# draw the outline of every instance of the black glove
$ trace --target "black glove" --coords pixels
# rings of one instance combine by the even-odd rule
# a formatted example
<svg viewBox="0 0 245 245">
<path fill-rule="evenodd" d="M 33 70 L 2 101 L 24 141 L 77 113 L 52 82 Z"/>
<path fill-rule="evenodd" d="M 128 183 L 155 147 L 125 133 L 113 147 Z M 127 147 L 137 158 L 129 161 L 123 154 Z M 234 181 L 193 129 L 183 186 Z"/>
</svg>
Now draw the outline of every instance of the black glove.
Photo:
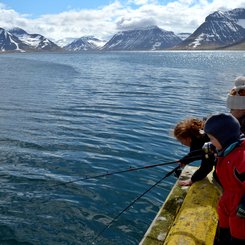
<svg viewBox="0 0 245 245">
<path fill-rule="evenodd" d="M 244 194 L 238 206 L 237 212 L 237 216 L 242 217 L 240 218 L 245 218 L 245 194 Z"/>
<path fill-rule="evenodd" d="M 203 149 L 205 153 L 209 154 L 210 153 L 215 153 L 216 151 L 216 149 L 214 145 L 210 142 L 206 142 L 206 144 L 205 142 L 202 148 Z"/>
<path fill-rule="evenodd" d="M 205 154 L 205 158 L 209 158 L 210 156 L 213 157 L 216 152 L 217 154 L 217 151 L 214 145 L 210 142 L 207 142 L 203 145 L 202 150 L 203 150 Z"/>
</svg>

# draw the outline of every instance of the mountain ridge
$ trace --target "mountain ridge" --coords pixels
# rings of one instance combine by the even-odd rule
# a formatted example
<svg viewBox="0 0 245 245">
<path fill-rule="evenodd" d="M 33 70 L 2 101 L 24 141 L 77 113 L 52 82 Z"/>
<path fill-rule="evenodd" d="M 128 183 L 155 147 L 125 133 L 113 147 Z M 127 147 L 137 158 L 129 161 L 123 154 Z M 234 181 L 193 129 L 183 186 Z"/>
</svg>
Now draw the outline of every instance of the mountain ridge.
<svg viewBox="0 0 245 245">
<path fill-rule="evenodd" d="M 119 32 L 112 37 L 105 45 L 101 50 L 159 50 L 171 47 L 181 42 L 181 39 L 176 35 L 173 32 L 164 30 L 156 26 L 148 27 L 143 29 L 139 29 Z"/>
<path fill-rule="evenodd" d="M 33 50 L 42 51 L 59 51 L 60 49 L 60 47 L 50 40 L 39 34 L 30 34 L 28 33 L 24 30 L 20 28 L 16 27 L 7 31 L 16 37 L 22 42 L 28 46 L 29 46 L 30 50 L 35 49 Z"/>
<path fill-rule="evenodd" d="M 73 51 L 75 52 L 99 50 L 104 51 L 111 51 L 122 50 L 131 51 L 144 50 L 148 51 L 157 50 L 202 50 L 229 49 L 244 50 L 245 26 L 245 8 L 239 8 L 227 11 L 216 11 L 207 16 L 202 24 L 192 33 L 182 33 L 176 34 L 171 31 L 167 31 L 157 26 L 143 26 L 137 29 L 121 31 L 117 33 L 108 41 L 101 40 L 93 36 L 85 36 L 78 38 L 68 38 L 54 42 L 39 34 L 30 34 L 18 27 L 7 30 L 0 28 L 0 52 L 30 52 L 53 51 Z"/>
<path fill-rule="evenodd" d="M 205 22 L 200 25 L 192 34 L 179 45 L 176 46 L 175 49 L 211 49 L 209 48 L 215 49 L 225 47 L 229 45 L 235 44 L 239 42 L 245 38 L 245 28 L 239 24 L 239 20 L 245 20 L 245 9 L 234 9 L 234 10 L 222 12 L 223 11 L 216 11 L 205 18 Z"/>
</svg>

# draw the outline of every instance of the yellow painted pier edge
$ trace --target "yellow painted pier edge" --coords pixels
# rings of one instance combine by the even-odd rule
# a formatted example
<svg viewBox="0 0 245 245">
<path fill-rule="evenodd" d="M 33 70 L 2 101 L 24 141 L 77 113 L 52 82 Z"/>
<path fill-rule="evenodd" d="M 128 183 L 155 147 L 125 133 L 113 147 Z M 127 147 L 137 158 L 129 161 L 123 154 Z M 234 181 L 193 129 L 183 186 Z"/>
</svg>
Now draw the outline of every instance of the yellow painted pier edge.
<svg viewBox="0 0 245 245">
<path fill-rule="evenodd" d="M 140 243 L 140 245 L 198 245 L 209 245 L 214 244 L 218 224 L 217 205 L 221 193 L 221 189 L 220 187 L 213 178 L 213 174 L 211 172 L 206 178 L 193 184 L 191 187 L 181 187 L 176 183 L 169 194 L 166 200 L 153 221 Z M 197 167 L 186 166 L 182 173 L 180 178 L 184 179 L 189 177 L 196 171 Z"/>
</svg>

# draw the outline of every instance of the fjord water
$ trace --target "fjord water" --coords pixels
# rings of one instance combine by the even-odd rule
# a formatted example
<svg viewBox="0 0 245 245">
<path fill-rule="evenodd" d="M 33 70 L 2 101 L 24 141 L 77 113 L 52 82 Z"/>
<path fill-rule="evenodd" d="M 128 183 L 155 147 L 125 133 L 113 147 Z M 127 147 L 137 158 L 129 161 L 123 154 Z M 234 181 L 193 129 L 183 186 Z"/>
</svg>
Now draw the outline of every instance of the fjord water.
<svg viewBox="0 0 245 245">
<path fill-rule="evenodd" d="M 138 244 L 176 180 L 175 176 L 171 176 L 140 199 L 94 241 L 96 235 L 106 227 L 110 222 L 117 215 L 138 196 L 150 187 L 177 164 L 94 179 L 79 181 L 65 185 L 66 182 L 92 175 L 176 160 L 189 151 L 175 141 L 170 132 L 179 120 L 192 116 L 205 117 L 213 113 L 226 112 L 225 101 L 228 90 L 233 86 L 232 81 L 237 75 L 244 75 L 245 52 L 221 52 L 125 52 L 10 54 L 0 56 L 0 223 L 0 244 L 41 244 L 45 245 L 68 244 L 84 244 L 117 245 Z"/>
</svg>

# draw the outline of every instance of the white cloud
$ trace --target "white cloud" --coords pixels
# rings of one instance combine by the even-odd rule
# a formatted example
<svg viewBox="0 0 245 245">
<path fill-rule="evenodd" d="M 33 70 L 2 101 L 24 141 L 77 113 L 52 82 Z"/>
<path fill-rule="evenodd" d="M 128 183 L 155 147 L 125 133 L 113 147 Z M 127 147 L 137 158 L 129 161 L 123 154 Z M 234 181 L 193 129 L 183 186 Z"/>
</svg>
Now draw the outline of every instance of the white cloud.
<svg viewBox="0 0 245 245">
<path fill-rule="evenodd" d="M 0 27 L 9 28 L 17 26 L 24 29 L 30 33 L 39 33 L 49 38 L 56 40 L 68 37 L 78 38 L 85 35 L 93 35 L 99 38 L 108 39 L 114 34 L 119 31 L 136 28 L 142 26 L 157 25 L 162 28 L 169 31 L 180 32 L 193 32 L 198 26 L 204 22 L 206 16 L 217 10 L 228 10 L 240 7 L 245 7 L 245 0 L 228 1 L 218 0 L 209 1 L 207 0 L 177 0 L 167 4 L 160 4 L 165 1 L 149 0 L 129 0 L 127 1 L 116 1 L 109 5 L 92 10 L 71 10 L 58 14 L 48 15 L 44 15 L 34 19 L 27 15 L 22 15 L 15 11 L 6 8 L 6 6 L 0 3 Z"/>
<path fill-rule="evenodd" d="M 128 4 L 142 5 L 149 4 L 153 4 L 151 3 L 156 4 L 157 4 L 158 1 L 156 0 L 128 0 Z"/>
</svg>

